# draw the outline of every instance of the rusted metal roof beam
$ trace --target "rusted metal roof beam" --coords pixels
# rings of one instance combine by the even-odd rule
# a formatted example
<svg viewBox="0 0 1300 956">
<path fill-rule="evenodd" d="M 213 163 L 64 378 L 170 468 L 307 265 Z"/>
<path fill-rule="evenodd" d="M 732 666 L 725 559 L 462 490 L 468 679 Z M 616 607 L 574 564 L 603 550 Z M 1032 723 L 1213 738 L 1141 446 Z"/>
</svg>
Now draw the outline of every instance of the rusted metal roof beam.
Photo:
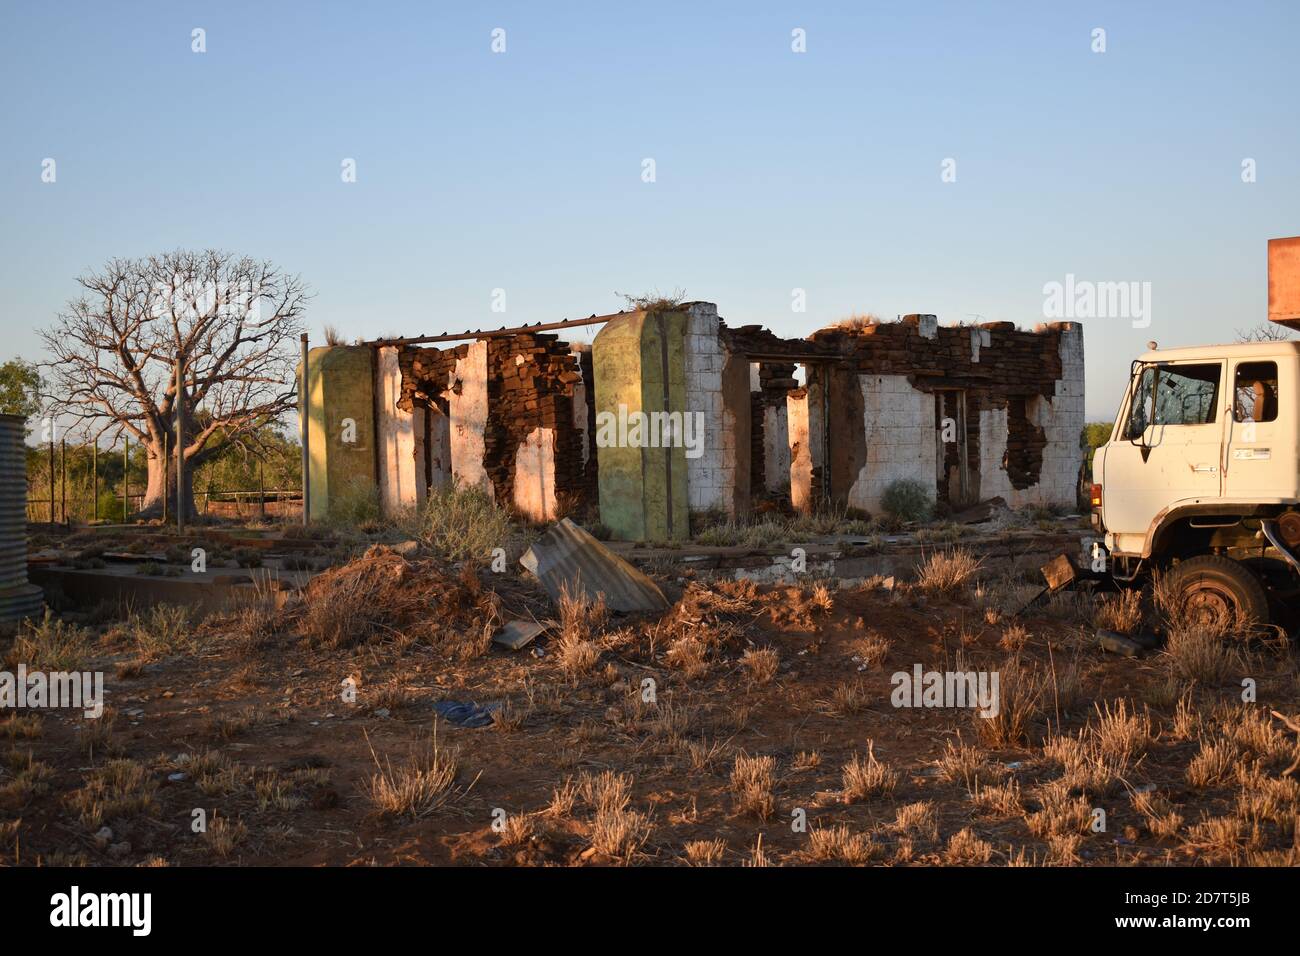
<svg viewBox="0 0 1300 956">
<path fill-rule="evenodd" d="M 594 315 L 579 319 L 569 319 L 548 323 L 539 323 L 509 328 L 504 327 L 494 330 L 478 330 L 427 336 L 417 336 L 371 340 L 361 343 L 375 347 L 391 346 L 414 345 L 470 339 L 484 339 L 526 333 L 542 332 L 604 323 L 614 319 L 631 313 L 625 311 L 601 316 Z"/>
</svg>

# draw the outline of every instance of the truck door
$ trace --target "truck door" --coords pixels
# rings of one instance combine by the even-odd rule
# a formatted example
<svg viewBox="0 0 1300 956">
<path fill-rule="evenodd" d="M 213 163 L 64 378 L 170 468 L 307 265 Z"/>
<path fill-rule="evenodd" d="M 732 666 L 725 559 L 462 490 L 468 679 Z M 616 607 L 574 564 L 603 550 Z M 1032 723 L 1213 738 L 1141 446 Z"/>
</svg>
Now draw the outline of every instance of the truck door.
<svg viewBox="0 0 1300 956">
<path fill-rule="evenodd" d="M 1225 469 L 1225 495 L 1233 498 L 1266 499 L 1289 495 L 1294 484 L 1291 472 L 1294 457 L 1287 433 L 1279 431 L 1279 368 L 1277 360 L 1234 360 L 1230 366 L 1233 384 Z"/>
<path fill-rule="evenodd" d="M 1115 442 L 1107 448 L 1102 479 L 1106 528 L 1115 536 L 1115 550 L 1128 554 L 1141 554 L 1151 525 L 1158 515 L 1179 505 L 1217 498 L 1222 494 L 1223 418 L 1220 410 L 1225 362 L 1173 362 L 1148 365 L 1142 369 Z"/>
</svg>

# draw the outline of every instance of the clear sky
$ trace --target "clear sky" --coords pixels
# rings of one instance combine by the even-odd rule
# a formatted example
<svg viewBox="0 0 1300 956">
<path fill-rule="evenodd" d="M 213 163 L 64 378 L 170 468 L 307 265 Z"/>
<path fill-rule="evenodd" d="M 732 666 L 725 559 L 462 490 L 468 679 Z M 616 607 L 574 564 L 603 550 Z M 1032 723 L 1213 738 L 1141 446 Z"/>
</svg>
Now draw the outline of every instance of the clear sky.
<svg viewBox="0 0 1300 956">
<path fill-rule="evenodd" d="M 307 280 L 316 294 L 307 316 L 315 339 L 327 323 L 352 338 L 482 328 L 616 311 L 620 293 L 672 292 L 716 302 L 724 319 L 798 336 L 852 312 L 937 312 L 941 321 L 1010 320 L 1027 327 L 1044 320 L 1045 283 L 1078 280 L 1150 282 L 1150 327 L 1116 317 L 1085 320 L 1089 418 L 1111 418 L 1132 357 L 1152 338 L 1164 346 L 1231 340 L 1236 330 L 1266 321 L 1265 239 L 1300 234 L 1300 83 L 1295 79 L 1300 3 L 597 3 L 18 2 L 0 1 L 0 357 L 44 358 L 36 334 L 76 291 L 74 276 L 112 257 L 211 246 L 272 260 Z M 505 289 L 506 314 L 491 312 L 493 289 Z M 192 52 L 194 28 L 205 30 L 206 53 Z M 792 310 L 793 289 L 806 290 L 806 312 Z M 43 160 L 53 158 L 57 181 L 42 182 Z M 793 30 L 805 30 L 806 53 L 793 52 Z M 343 182 L 343 160 L 355 160 L 356 182 Z M 505 53 L 492 52 L 495 28 L 505 30 Z M 1255 182 L 1243 182 L 1243 160 L 1254 160 Z M 654 182 L 643 181 L 644 159 L 654 159 Z"/>
</svg>

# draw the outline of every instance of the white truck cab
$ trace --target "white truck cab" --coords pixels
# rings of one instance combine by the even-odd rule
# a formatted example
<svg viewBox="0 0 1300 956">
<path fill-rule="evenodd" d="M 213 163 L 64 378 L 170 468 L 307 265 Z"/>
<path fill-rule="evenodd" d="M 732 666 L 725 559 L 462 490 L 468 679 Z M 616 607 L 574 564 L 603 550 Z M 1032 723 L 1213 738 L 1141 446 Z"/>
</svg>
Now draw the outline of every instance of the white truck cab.
<svg viewBox="0 0 1300 956">
<path fill-rule="evenodd" d="M 1133 362 L 1131 379 L 1108 442 L 1093 456 L 1093 526 L 1102 533 L 1110 574 L 1123 582 L 1153 570 L 1166 571 L 1207 618 L 1239 613 L 1266 623 L 1272 607 L 1291 602 L 1300 591 L 1300 391 L 1300 342 L 1278 341 L 1148 351 Z"/>
</svg>

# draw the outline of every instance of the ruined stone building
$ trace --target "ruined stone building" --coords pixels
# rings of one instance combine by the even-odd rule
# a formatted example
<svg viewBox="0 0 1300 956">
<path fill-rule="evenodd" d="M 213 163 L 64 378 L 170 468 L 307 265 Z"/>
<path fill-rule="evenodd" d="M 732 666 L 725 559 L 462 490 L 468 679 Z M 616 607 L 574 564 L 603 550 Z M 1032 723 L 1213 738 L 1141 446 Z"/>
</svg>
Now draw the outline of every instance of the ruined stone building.
<svg viewBox="0 0 1300 956">
<path fill-rule="evenodd" d="M 502 330 L 444 347 L 418 340 L 317 348 L 309 356 L 307 383 L 313 517 L 322 517 L 350 495 L 375 493 L 385 512 L 418 505 L 434 489 L 455 484 L 479 488 L 529 520 L 546 521 L 565 514 L 596 517 L 619 539 L 666 540 L 688 538 L 693 517 L 705 512 L 740 520 L 759 507 L 810 511 L 825 507 L 876 515 L 889 485 L 902 477 L 922 481 L 941 508 L 957 509 L 998 495 L 1010 505 L 1075 505 L 1080 460 L 1079 439 L 1084 420 L 1082 329 L 1076 322 L 1051 323 L 1025 332 L 1008 323 L 941 327 L 933 315 L 910 315 L 897 322 L 820 330 L 806 339 L 785 339 L 757 326 L 727 327 L 709 302 L 606 316 L 591 346 L 569 346 L 554 333 Z"/>
</svg>

